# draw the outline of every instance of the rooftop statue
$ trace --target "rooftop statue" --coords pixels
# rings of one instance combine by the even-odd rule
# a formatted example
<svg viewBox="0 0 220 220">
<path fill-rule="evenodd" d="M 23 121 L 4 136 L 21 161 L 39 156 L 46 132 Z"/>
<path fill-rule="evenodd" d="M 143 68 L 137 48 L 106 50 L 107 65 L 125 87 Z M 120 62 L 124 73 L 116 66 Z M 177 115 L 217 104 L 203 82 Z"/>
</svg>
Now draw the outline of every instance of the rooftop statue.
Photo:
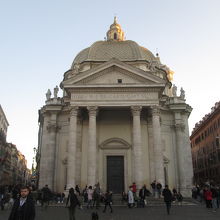
<svg viewBox="0 0 220 220">
<path fill-rule="evenodd" d="M 57 98 L 58 93 L 59 89 L 57 85 L 54 89 L 54 98 Z"/>
<path fill-rule="evenodd" d="M 173 97 L 177 97 L 177 87 L 174 83 L 173 85 L 172 90 Z"/>
<path fill-rule="evenodd" d="M 181 99 L 185 99 L 185 92 L 183 88 L 181 87 L 180 93 L 180 97 Z"/>
<path fill-rule="evenodd" d="M 51 99 L 51 93 L 50 89 L 48 89 L 46 95 L 46 99 L 47 101 Z"/>
</svg>

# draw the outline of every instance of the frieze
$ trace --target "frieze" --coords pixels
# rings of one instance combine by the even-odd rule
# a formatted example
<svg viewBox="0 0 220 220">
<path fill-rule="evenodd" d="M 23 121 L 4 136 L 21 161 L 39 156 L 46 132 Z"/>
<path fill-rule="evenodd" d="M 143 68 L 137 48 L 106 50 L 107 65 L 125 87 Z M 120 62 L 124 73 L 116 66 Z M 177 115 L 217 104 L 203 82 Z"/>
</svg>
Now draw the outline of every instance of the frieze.
<svg viewBox="0 0 220 220">
<path fill-rule="evenodd" d="M 74 100 L 78 101 L 85 100 L 87 101 L 92 100 L 111 100 L 109 101 L 118 100 L 154 100 L 157 98 L 157 94 L 147 93 L 138 93 L 140 94 L 129 93 L 123 94 L 117 93 L 105 94 L 107 93 L 93 94 L 82 93 L 80 94 L 72 94 L 72 95 L 71 99 Z"/>
<path fill-rule="evenodd" d="M 109 87 L 105 87 L 99 86 L 101 87 L 95 86 L 97 87 L 88 87 L 90 88 L 82 87 L 72 88 L 70 91 L 74 92 L 76 94 L 80 92 L 81 93 L 90 93 L 113 92 L 113 93 L 116 92 L 120 93 L 121 92 L 133 92 L 131 93 L 137 92 L 150 93 L 150 94 L 159 92 L 162 89 L 159 87 L 137 87 L 139 86 L 133 87 L 132 86 L 126 87 L 115 87 L 113 88 Z"/>
</svg>

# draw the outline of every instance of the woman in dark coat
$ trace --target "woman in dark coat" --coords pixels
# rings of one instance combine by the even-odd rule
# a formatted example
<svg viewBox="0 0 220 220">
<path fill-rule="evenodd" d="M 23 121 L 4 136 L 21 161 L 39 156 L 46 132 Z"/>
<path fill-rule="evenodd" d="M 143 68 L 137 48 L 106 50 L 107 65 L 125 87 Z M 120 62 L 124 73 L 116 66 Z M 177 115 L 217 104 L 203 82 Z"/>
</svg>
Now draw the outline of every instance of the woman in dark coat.
<svg viewBox="0 0 220 220">
<path fill-rule="evenodd" d="M 28 187 L 21 187 L 20 193 L 20 197 L 17 199 L 15 201 L 13 206 L 8 220 L 34 220 L 35 218 L 35 207 L 33 199 L 32 200 L 29 196 L 29 191 Z"/>
<path fill-rule="evenodd" d="M 172 194 L 169 188 L 168 189 L 168 185 L 165 185 L 165 189 L 163 190 L 162 195 L 163 195 L 165 204 L 166 204 L 167 212 L 168 216 L 170 213 L 172 199 Z"/>
<path fill-rule="evenodd" d="M 71 220 L 75 220 L 75 209 L 77 205 L 80 207 L 80 204 L 78 199 L 75 193 L 74 194 L 74 189 L 72 188 L 70 188 L 68 197 L 66 202 L 66 206 L 68 206 L 69 210 L 69 219 Z"/>
</svg>

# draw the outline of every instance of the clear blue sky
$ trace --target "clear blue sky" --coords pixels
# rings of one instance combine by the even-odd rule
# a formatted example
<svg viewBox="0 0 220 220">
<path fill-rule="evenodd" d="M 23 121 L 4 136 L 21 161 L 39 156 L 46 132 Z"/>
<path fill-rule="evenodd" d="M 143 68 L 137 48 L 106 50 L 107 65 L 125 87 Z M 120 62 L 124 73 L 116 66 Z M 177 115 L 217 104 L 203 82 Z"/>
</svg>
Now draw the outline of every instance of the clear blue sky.
<svg viewBox="0 0 220 220">
<path fill-rule="evenodd" d="M 0 102 L 10 124 L 8 131 L 7 141 L 15 143 L 20 151 L 25 154 L 30 166 L 33 155 L 33 147 L 37 147 L 38 119 L 38 109 L 44 105 L 45 95 L 48 88 L 52 89 L 61 82 L 64 72 L 69 69 L 74 58 L 79 51 L 98 40 L 103 40 L 108 29 L 113 20 L 115 14 L 125 33 L 127 39 L 133 40 L 155 53 L 159 52 L 162 62 L 175 71 L 174 82 L 180 90 L 181 85 L 185 90 L 187 101 L 194 109 L 189 120 L 190 132 L 195 123 L 201 119 L 219 99 L 220 89 L 219 85 L 220 35 L 220 0 L 137 0 L 115 1 L 96 0 L 90 1 L 58 0 L 40 0 L 36 1 L 24 0 L 9 0 L 0 2 L 0 25 L 1 29 L 0 40 L 0 76 L 1 81 L 0 92 Z"/>
</svg>

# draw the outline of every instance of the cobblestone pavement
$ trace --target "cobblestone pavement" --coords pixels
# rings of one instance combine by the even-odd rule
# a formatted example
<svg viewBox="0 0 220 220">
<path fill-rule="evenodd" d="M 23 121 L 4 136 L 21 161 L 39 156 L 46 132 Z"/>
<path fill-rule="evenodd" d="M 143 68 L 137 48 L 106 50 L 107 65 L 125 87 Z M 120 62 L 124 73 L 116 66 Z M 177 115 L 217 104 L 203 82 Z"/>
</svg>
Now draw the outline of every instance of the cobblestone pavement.
<svg viewBox="0 0 220 220">
<path fill-rule="evenodd" d="M 207 210 L 204 206 L 198 205 L 190 205 L 188 206 L 173 206 L 171 209 L 171 214 L 169 215 L 166 214 L 165 206 L 157 206 L 153 207 L 139 208 L 128 209 L 127 207 L 113 207 L 114 209 L 113 213 L 109 213 L 108 209 L 106 213 L 102 213 L 103 208 L 102 206 L 98 212 L 99 216 L 99 220 L 145 220 L 149 219 L 158 220 L 167 220 L 165 219 L 174 220 L 214 220 L 220 219 L 220 209 L 216 212 L 212 212 L 212 210 Z M 68 220 L 68 209 L 63 207 L 48 207 L 47 210 L 42 210 L 41 207 L 36 207 L 36 220 L 51 220 L 49 219 L 58 220 Z M 84 210 L 76 209 L 76 220 L 91 220 L 91 216 L 92 210 L 82 209 Z M 8 220 L 9 211 L 0 211 L 0 220 Z"/>
</svg>

